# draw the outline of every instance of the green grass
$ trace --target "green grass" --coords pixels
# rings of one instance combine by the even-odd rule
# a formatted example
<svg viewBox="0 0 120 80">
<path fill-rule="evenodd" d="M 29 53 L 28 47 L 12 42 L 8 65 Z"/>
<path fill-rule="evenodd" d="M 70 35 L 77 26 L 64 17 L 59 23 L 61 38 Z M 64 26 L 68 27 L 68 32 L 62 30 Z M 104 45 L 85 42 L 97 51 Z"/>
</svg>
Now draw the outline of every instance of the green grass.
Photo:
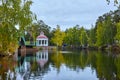
<svg viewBox="0 0 120 80">
<path fill-rule="evenodd" d="M 28 45 L 30 44 L 30 41 L 26 41 L 25 44 Z"/>
<path fill-rule="evenodd" d="M 25 45 L 31 45 L 30 42 L 31 41 L 27 41 L 26 40 Z M 34 42 L 33 46 L 35 44 Z"/>
</svg>

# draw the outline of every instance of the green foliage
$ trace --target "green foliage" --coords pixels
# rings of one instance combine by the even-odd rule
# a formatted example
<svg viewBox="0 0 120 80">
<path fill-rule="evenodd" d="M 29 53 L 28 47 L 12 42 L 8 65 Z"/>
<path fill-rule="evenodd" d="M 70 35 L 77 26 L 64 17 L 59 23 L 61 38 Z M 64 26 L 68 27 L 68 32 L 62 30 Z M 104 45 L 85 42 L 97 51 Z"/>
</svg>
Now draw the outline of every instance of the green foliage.
<svg viewBox="0 0 120 80">
<path fill-rule="evenodd" d="M 111 17 L 108 16 L 104 23 L 104 29 L 105 33 L 104 31 L 105 35 L 104 33 L 105 37 L 106 41 L 105 39 L 106 42 L 104 43 L 108 44 L 112 44 L 114 40 L 114 35 L 115 37 L 114 33 L 114 29 L 115 31 L 114 26 L 111 20 Z"/>
<path fill-rule="evenodd" d="M 13 37 L 18 37 L 18 35 L 13 31 L 17 30 L 15 28 L 11 28 L 8 24 L 4 23 L 2 25 L 1 23 L 0 30 L 0 51 L 1 53 L 5 53 L 14 52 L 16 47 L 18 46 L 16 45 L 18 40 L 19 39 Z M 13 46 L 15 47 L 10 47 Z"/>
<path fill-rule="evenodd" d="M 89 35 L 88 40 L 89 46 L 95 46 L 96 39 L 96 35 L 95 30 L 93 27 L 92 25 L 92 27 L 89 31 L 88 37 Z"/>
<path fill-rule="evenodd" d="M 80 30 L 79 25 L 77 25 L 72 28 L 70 28 L 65 31 L 66 35 L 64 39 L 64 42 L 67 44 L 75 46 L 80 45 L 79 37 L 80 35 Z"/>
<path fill-rule="evenodd" d="M 117 33 L 115 37 L 115 38 L 118 42 L 119 46 L 120 44 L 120 22 L 118 23 L 117 24 Z"/>
<path fill-rule="evenodd" d="M 97 46 L 102 46 L 104 43 L 104 39 L 103 41 L 104 38 L 103 29 L 102 25 L 103 27 L 102 23 L 99 22 L 97 25 L 96 36 L 97 40 L 96 43 Z"/>
<path fill-rule="evenodd" d="M 97 25 L 96 34 L 97 41 L 96 44 L 98 46 L 108 45 L 112 45 L 114 42 L 114 37 L 116 33 L 116 29 L 112 21 L 112 19 L 109 15 L 104 17 L 106 18 L 101 21 L 98 21 Z"/>
<path fill-rule="evenodd" d="M 64 37 L 65 37 L 65 33 L 61 31 L 59 26 L 57 26 L 57 28 L 54 33 L 52 38 L 51 41 L 58 46 L 62 46 Z"/>
<path fill-rule="evenodd" d="M 85 29 L 83 27 L 79 30 L 81 30 L 81 33 L 79 39 L 80 37 L 80 41 L 81 45 L 87 45 L 88 43 L 88 36 Z"/>
<path fill-rule="evenodd" d="M 30 6 L 32 3 L 32 1 L 30 0 L 6 0 L 8 1 L 3 0 L 1 1 L 0 2 L 1 2 L 0 9 L 0 15 L 1 13 L 0 18 L 0 52 L 5 53 L 10 53 L 14 52 L 14 51 L 18 46 L 18 40 L 20 36 L 20 35 L 24 34 L 24 30 L 26 29 L 26 25 L 27 26 L 31 23 L 34 18 L 34 17 L 31 11 L 30 10 Z M 16 28 L 16 24 L 19 28 L 19 29 Z M 13 46 L 15 47 L 12 47 Z"/>
</svg>

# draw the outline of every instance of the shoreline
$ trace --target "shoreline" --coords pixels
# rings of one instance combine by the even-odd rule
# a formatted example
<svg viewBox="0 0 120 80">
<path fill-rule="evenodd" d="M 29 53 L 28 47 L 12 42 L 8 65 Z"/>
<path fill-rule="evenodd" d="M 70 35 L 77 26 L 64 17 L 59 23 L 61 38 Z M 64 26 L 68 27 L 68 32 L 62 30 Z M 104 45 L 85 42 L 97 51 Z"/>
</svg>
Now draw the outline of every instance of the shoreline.
<svg viewBox="0 0 120 80">
<path fill-rule="evenodd" d="M 76 51 L 85 50 L 89 50 L 102 51 L 109 51 L 113 53 L 111 54 L 120 54 L 120 47 L 118 45 L 114 45 L 112 46 L 108 46 L 110 47 L 106 46 L 98 47 L 94 46 L 84 47 L 72 47 L 68 46 L 64 47 L 59 47 L 58 50 L 67 51 L 71 51 L 78 50 Z M 41 47 L 27 48 L 28 47 L 18 48 L 18 52 L 21 51 L 23 55 L 24 52 L 24 55 L 27 51 L 27 53 L 32 52 L 36 52 L 40 50 L 44 50 L 53 51 L 57 50 L 56 46 L 48 46 L 47 48 Z M 8 56 L 8 57 L 13 55 L 16 53 L 9 55 L 11 54 L 6 54 L 0 53 L 0 57 L 4 57 Z"/>
</svg>

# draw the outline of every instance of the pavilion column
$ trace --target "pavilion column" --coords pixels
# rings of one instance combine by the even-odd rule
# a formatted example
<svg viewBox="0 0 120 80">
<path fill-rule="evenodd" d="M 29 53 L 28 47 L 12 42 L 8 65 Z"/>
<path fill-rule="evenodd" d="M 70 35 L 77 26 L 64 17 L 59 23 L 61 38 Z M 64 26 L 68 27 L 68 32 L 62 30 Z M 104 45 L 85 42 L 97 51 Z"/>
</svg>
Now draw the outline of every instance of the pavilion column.
<svg viewBox="0 0 120 80">
<path fill-rule="evenodd" d="M 38 43 L 39 47 L 41 43 L 41 40 L 39 40 Z"/>
<path fill-rule="evenodd" d="M 45 45 L 45 39 L 44 41 L 44 47 Z"/>
<path fill-rule="evenodd" d="M 37 47 L 39 43 L 39 40 L 37 40 L 36 43 Z"/>
<path fill-rule="evenodd" d="M 46 46 L 48 46 L 48 40 L 46 40 Z"/>
<path fill-rule="evenodd" d="M 37 44 L 39 47 L 40 43 L 39 40 L 38 40 Z"/>
<path fill-rule="evenodd" d="M 45 41 L 45 47 L 46 45 L 46 39 Z"/>
<path fill-rule="evenodd" d="M 40 47 L 42 43 L 42 40 L 40 40 Z"/>
<path fill-rule="evenodd" d="M 41 47 L 43 44 L 43 40 L 41 40 Z"/>
<path fill-rule="evenodd" d="M 43 47 L 44 45 L 44 39 L 43 41 Z"/>
<path fill-rule="evenodd" d="M 38 39 L 36 42 L 36 45 L 40 44 L 39 43 Z"/>
<path fill-rule="evenodd" d="M 44 47 L 45 45 L 45 39 L 44 41 Z"/>
<path fill-rule="evenodd" d="M 45 45 L 45 39 L 44 41 L 44 47 Z"/>
<path fill-rule="evenodd" d="M 46 40 L 44 40 L 44 46 L 46 46 Z"/>
</svg>

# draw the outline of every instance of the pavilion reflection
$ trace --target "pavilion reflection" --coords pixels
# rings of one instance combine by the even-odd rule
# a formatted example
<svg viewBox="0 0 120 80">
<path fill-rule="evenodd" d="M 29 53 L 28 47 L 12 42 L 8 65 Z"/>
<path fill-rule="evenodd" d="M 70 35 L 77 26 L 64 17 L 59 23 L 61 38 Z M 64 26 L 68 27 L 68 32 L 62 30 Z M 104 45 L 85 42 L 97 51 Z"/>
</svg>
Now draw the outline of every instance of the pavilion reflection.
<svg viewBox="0 0 120 80">
<path fill-rule="evenodd" d="M 36 60 L 38 64 L 39 64 L 42 69 L 44 66 L 48 61 L 48 51 L 46 50 L 42 51 L 38 51 L 36 54 Z"/>
<path fill-rule="evenodd" d="M 30 79 L 35 80 L 37 78 L 41 79 L 42 77 L 43 74 L 44 76 L 45 71 L 44 67 L 45 65 L 48 61 L 48 51 L 46 50 L 42 51 L 35 52 L 37 53 L 33 56 L 27 56 L 27 55 L 25 56 L 21 56 L 17 59 L 19 59 L 18 62 L 18 69 L 17 67 L 15 72 L 19 75 L 16 76 L 16 80 L 17 80 L 17 76 L 18 78 L 18 80 L 22 79 L 20 80 L 24 79 L 22 80 L 30 80 L 28 79 L 32 80 Z"/>
</svg>

